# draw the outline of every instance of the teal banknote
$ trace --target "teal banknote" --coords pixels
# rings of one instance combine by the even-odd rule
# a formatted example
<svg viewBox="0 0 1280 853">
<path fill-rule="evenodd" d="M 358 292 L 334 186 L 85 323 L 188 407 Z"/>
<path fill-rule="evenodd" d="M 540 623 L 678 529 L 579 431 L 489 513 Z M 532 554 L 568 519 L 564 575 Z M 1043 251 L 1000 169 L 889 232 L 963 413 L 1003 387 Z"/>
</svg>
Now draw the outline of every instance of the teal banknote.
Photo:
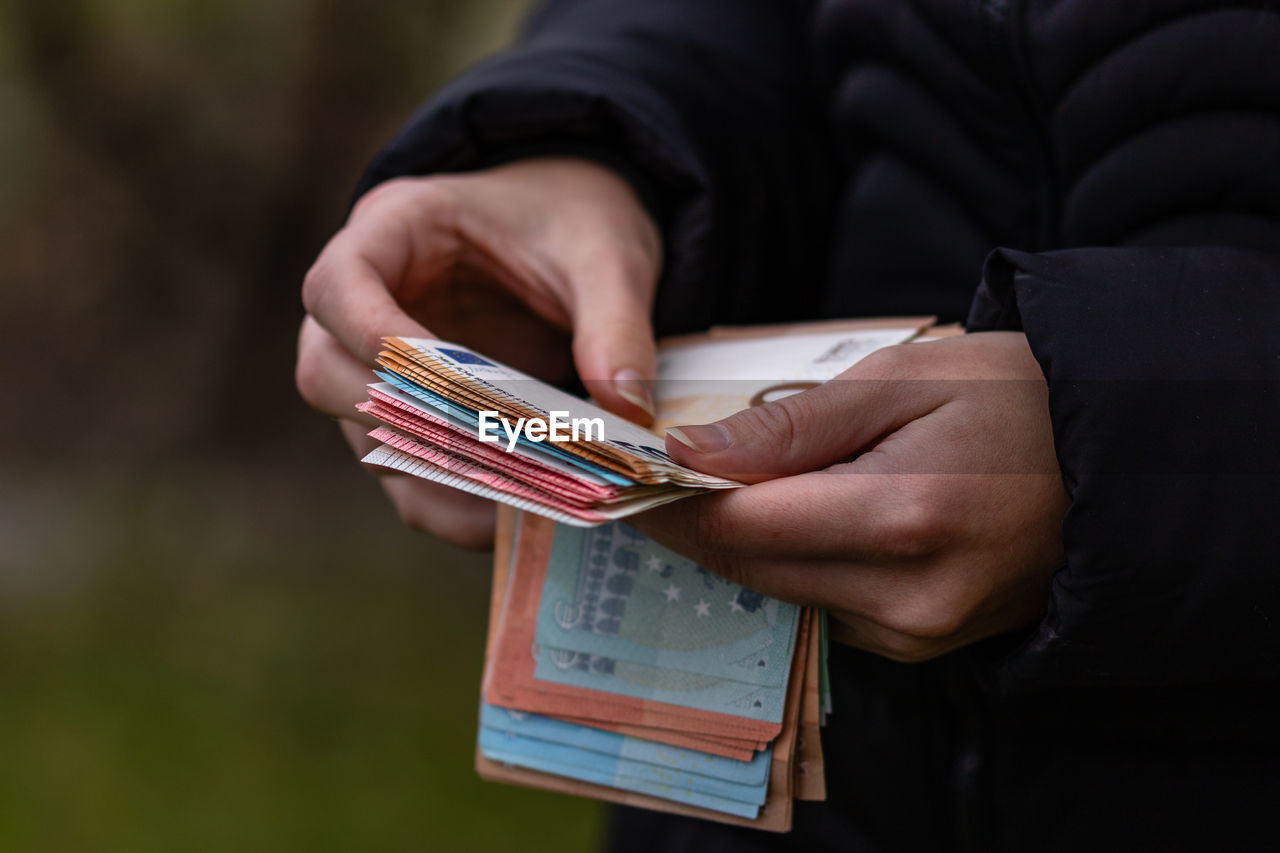
<svg viewBox="0 0 1280 853">
<path fill-rule="evenodd" d="M 757 788 L 767 784 L 773 747 L 757 752 L 752 761 L 740 761 L 689 749 L 681 748 L 567 722 L 532 713 L 513 710 L 482 703 L 480 723 L 483 727 L 539 740 L 554 742 L 618 759 L 653 765 L 672 771 Z"/>
<path fill-rule="evenodd" d="M 786 697 L 786 687 L 767 687 L 702 674 L 670 669 L 540 645 L 535 651 L 535 678 L 554 683 L 662 702 L 684 707 L 775 723 L 781 723 Z"/>
<path fill-rule="evenodd" d="M 661 768 L 608 759 L 604 756 L 567 746 L 528 738 L 487 728 L 481 728 L 479 738 L 480 752 L 492 760 L 585 781 L 617 789 L 644 794 L 747 818 L 756 818 L 767 791 L 763 785 L 748 801 L 719 796 L 685 787 L 678 783 L 684 778 L 678 773 L 670 773 L 668 779 L 650 775 L 647 771 Z"/>
<path fill-rule="evenodd" d="M 537 640 L 542 645 L 620 662 L 624 661 L 768 687 L 783 687 L 787 681 L 800 609 L 733 584 L 653 541 L 626 524 L 616 522 L 588 529 L 558 525 L 546 573 L 538 617 Z"/>
</svg>

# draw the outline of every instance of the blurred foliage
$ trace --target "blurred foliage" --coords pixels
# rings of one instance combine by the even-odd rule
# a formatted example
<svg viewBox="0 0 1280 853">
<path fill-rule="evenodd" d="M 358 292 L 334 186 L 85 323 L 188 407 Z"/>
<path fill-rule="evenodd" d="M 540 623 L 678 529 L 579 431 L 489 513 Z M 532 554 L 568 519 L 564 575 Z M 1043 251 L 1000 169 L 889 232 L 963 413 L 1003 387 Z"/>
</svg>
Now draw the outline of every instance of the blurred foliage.
<svg viewBox="0 0 1280 853">
<path fill-rule="evenodd" d="M 11 399 L 0 440 L 0 820 L 0 850 L 583 850 L 596 838 L 601 812 L 597 805 L 484 783 L 471 770 L 487 591 L 487 556 L 460 554 L 400 529 L 369 478 L 360 472 L 330 422 L 304 409 L 292 387 L 292 357 L 301 275 L 342 218 L 362 166 L 426 95 L 461 67 L 511 38 L 523 9 L 522 0 L 58 0 L 0 0 L 0 374 Z"/>
</svg>

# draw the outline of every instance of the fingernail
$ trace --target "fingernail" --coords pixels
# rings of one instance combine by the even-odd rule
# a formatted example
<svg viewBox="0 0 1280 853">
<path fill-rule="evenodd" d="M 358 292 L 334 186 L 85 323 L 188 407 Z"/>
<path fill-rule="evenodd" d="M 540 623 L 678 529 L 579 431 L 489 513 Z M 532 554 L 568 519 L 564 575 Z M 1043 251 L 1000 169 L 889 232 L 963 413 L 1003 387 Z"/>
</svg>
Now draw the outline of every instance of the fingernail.
<svg viewBox="0 0 1280 853">
<path fill-rule="evenodd" d="M 613 380 L 615 391 L 624 399 L 647 412 L 651 416 L 655 413 L 650 389 L 639 372 L 633 369 L 624 369 L 616 373 Z"/>
<path fill-rule="evenodd" d="M 726 449 L 731 444 L 731 436 L 727 428 L 720 423 L 707 425 L 685 426 L 674 428 L 668 428 L 667 433 L 695 451 L 703 453 L 712 453 Z"/>
</svg>

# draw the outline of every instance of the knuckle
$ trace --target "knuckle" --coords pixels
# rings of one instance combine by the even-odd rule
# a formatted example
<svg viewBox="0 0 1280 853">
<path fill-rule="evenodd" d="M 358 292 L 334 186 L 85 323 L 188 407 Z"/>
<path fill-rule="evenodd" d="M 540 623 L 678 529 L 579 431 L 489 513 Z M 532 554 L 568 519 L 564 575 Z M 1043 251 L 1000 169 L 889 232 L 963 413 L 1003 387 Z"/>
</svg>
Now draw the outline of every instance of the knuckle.
<svg viewBox="0 0 1280 853">
<path fill-rule="evenodd" d="M 398 218 L 407 214 L 417 220 L 427 220 L 438 226 L 451 226 L 456 222 L 459 208 L 458 182 L 466 180 L 467 176 L 434 175 L 426 177 L 402 177 L 389 180 L 376 186 L 359 199 L 352 210 L 350 220 L 371 217 Z"/>
<path fill-rule="evenodd" d="M 858 647 L 897 662 L 911 664 L 924 662 L 938 656 L 947 650 L 947 645 L 934 639 L 914 636 L 899 631 L 889 625 L 872 622 L 860 622 L 853 626 L 852 644 Z"/>
<path fill-rule="evenodd" d="M 702 566 L 708 570 L 731 583 L 749 588 L 748 580 L 747 561 L 737 557 L 723 554 L 711 555 Z"/>
<path fill-rule="evenodd" d="M 660 250 L 645 245 L 639 241 L 623 241 L 614 244 L 614 261 L 625 284 L 632 290 L 639 290 L 646 298 L 655 285 L 660 262 L 659 258 Z"/>
<path fill-rule="evenodd" d="M 331 249 L 326 247 L 305 274 L 301 288 L 303 306 L 308 313 L 314 315 L 320 314 L 323 309 L 324 300 L 330 284 L 334 277 L 331 270 L 332 264 L 330 255 Z"/>
<path fill-rule="evenodd" d="M 372 208 L 376 208 L 393 200 L 401 198 L 413 184 L 421 179 L 405 177 L 397 177 L 377 184 L 361 196 L 353 206 L 351 214 L 352 218 L 365 214 Z"/>
<path fill-rule="evenodd" d="M 584 241 L 562 265 L 557 279 L 572 291 L 571 300 L 579 305 L 610 306 L 611 311 L 633 323 L 640 319 L 648 320 L 656 285 L 658 268 L 654 262 L 645 258 L 642 251 L 613 239 Z"/>
<path fill-rule="evenodd" d="M 806 403 L 800 400 L 804 395 L 800 394 L 760 405 L 740 413 L 738 422 L 732 428 L 740 436 L 752 442 L 773 445 L 780 449 L 791 447 L 802 433 L 801 424 Z"/>
<path fill-rule="evenodd" d="M 690 527 L 690 543 L 699 563 L 705 565 L 723 556 L 728 530 L 724 515 L 714 500 L 714 496 L 699 499 L 693 504 L 694 514 L 693 522 Z"/>
<path fill-rule="evenodd" d="M 903 637 L 894 640 L 886 648 L 885 655 L 900 663 L 913 664 L 923 663 L 941 655 L 946 649 L 929 639 L 919 639 L 907 637 Z"/>
<path fill-rule="evenodd" d="M 294 370 L 294 379 L 296 388 L 301 398 L 312 408 L 320 409 L 328 388 L 330 380 L 328 372 L 324 369 L 324 360 L 320 342 L 314 333 L 314 329 L 304 325 L 299 337 L 297 358 Z"/>
<path fill-rule="evenodd" d="M 887 626 L 906 637 L 922 640 L 938 640 L 950 637 L 962 629 L 966 622 L 965 615 L 948 596 L 930 592 L 913 595 L 898 603 L 884 615 Z"/>
<path fill-rule="evenodd" d="M 911 378 L 916 374 L 915 365 L 915 356 L 917 351 L 912 349 L 912 344 L 901 344 L 878 349 L 861 360 L 853 369 L 862 378 L 891 381 Z"/>
<path fill-rule="evenodd" d="M 434 221 L 444 223 L 455 222 L 459 209 L 460 201 L 456 179 L 446 176 L 436 176 L 429 178 L 412 179 L 412 185 L 407 195 L 420 212 L 429 212 Z"/>
<path fill-rule="evenodd" d="M 888 513 L 877 529 L 877 550 L 897 558 L 910 560 L 927 558 L 944 549 L 951 538 L 949 519 L 938 504 L 924 497 L 918 497 L 906 501 Z"/>
<path fill-rule="evenodd" d="M 305 352 L 300 352 L 295 368 L 295 384 L 300 397 L 310 406 L 314 409 L 318 409 L 323 396 L 324 372 L 317 367 L 316 359 Z"/>
</svg>

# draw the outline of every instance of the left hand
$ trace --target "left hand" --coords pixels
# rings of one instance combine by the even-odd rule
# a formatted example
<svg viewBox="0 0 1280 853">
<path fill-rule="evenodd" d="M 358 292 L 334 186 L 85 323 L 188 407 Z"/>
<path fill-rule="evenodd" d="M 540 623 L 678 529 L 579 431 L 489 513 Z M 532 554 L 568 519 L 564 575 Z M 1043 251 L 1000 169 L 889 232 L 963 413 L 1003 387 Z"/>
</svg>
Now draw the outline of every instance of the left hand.
<svg viewBox="0 0 1280 853">
<path fill-rule="evenodd" d="M 678 428 L 693 447 L 668 434 L 666 451 L 683 465 L 753 484 L 746 488 L 690 498 L 649 511 L 632 521 L 644 532 L 730 580 L 779 599 L 830 609 L 833 638 L 899 661 L 921 661 L 1034 621 L 1044 612 L 1051 575 L 1065 560 L 1061 527 L 1069 502 L 1055 457 L 1046 383 L 1023 334 L 983 333 L 880 350 L 823 386 L 742 412 L 711 425 Z"/>
</svg>

